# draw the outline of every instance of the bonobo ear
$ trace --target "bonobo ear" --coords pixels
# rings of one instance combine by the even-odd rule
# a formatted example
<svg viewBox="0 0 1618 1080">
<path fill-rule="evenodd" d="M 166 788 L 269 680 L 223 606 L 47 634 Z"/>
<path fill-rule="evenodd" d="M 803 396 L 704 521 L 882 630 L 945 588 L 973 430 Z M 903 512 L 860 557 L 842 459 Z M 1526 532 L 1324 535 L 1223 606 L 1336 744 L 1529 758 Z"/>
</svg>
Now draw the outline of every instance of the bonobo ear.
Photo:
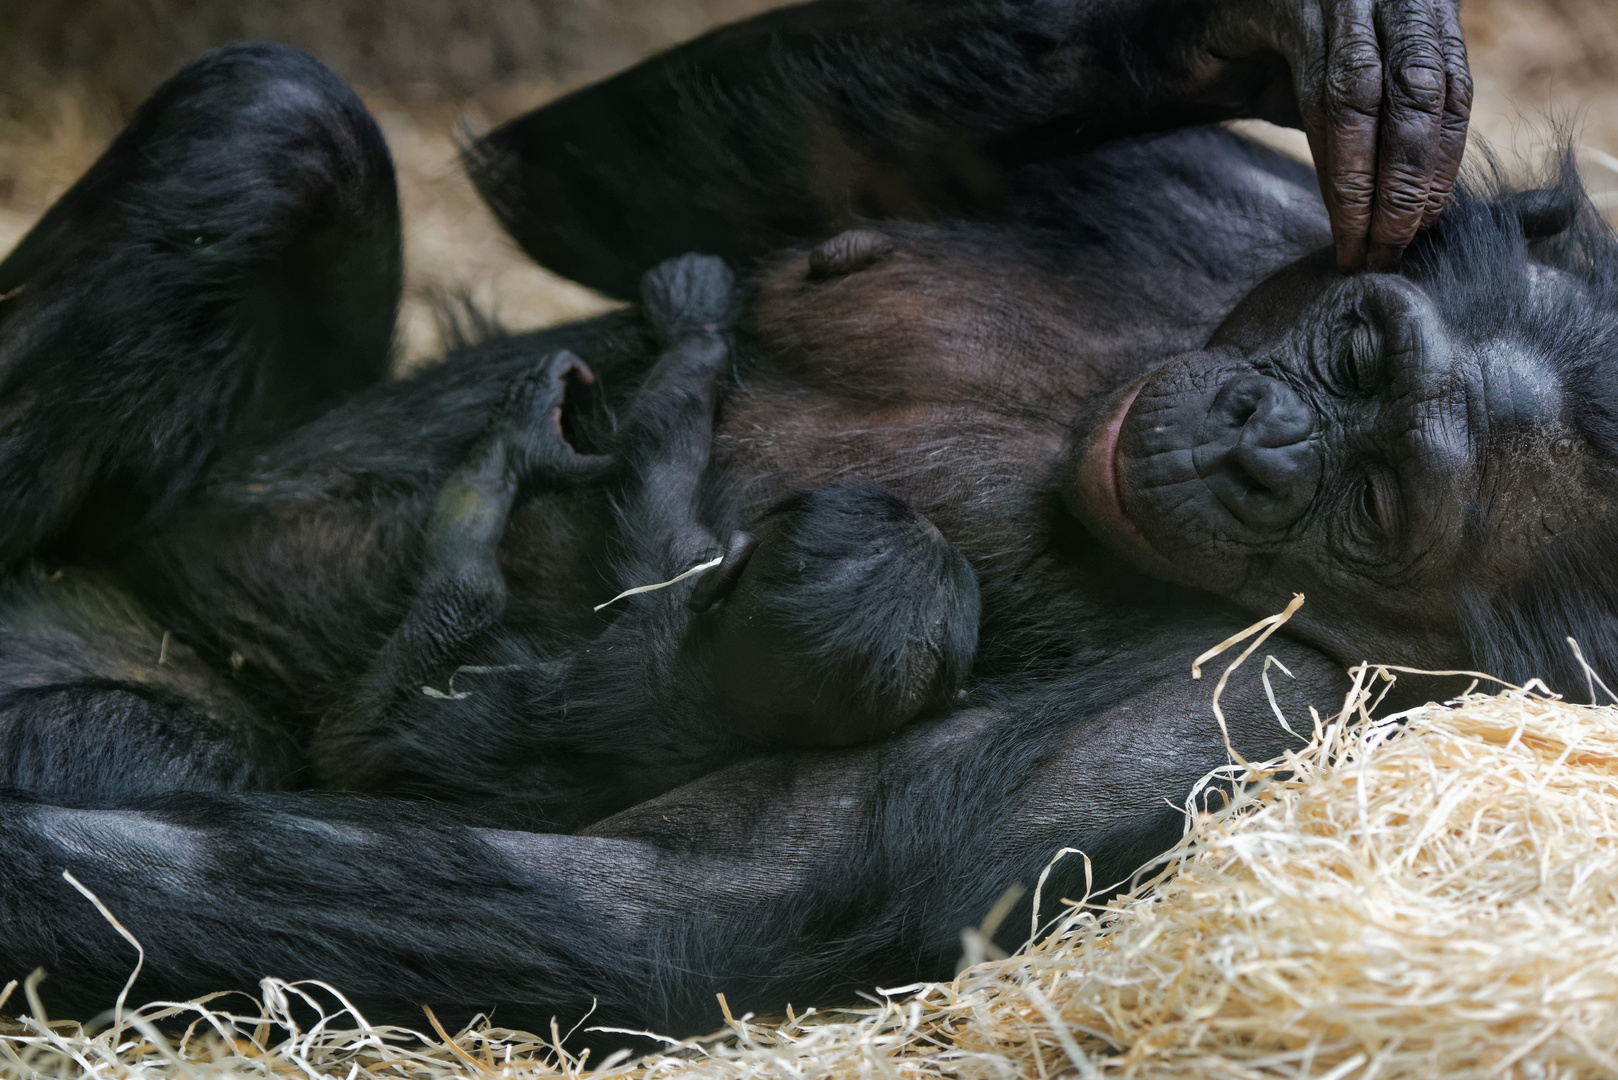
<svg viewBox="0 0 1618 1080">
<path fill-rule="evenodd" d="M 688 601 L 688 609 L 699 614 L 709 611 L 733 590 L 759 542 L 757 537 L 745 531 L 737 531 L 730 536 L 722 563 L 701 578 Z"/>
<path fill-rule="evenodd" d="M 1529 241 L 1549 238 L 1563 233 L 1575 223 L 1579 207 L 1578 197 L 1574 192 L 1559 188 L 1544 188 L 1516 192 L 1505 200 L 1506 208 L 1516 216 L 1524 238 Z"/>
</svg>

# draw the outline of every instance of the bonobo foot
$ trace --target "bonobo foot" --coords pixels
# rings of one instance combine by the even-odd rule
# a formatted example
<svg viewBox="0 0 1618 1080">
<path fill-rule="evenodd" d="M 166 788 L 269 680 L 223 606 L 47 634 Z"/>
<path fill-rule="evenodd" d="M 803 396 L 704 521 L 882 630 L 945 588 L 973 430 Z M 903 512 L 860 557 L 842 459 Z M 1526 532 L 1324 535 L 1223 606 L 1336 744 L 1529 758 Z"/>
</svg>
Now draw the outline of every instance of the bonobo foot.
<svg viewBox="0 0 1618 1080">
<path fill-rule="evenodd" d="M 578 483 L 599 476 L 614 464 L 614 458 L 578 453 L 567 441 L 560 417 L 569 387 L 594 382 L 591 371 L 573 354 L 563 351 L 547 356 L 511 382 L 506 395 L 464 461 L 443 481 L 423 530 L 423 557 L 411 607 L 366 671 L 321 721 L 310 752 L 328 782 L 355 789 L 375 787 L 396 767 L 395 716 L 401 698 L 412 699 L 428 681 L 443 676 L 461 650 L 495 623 L 505 608 L 506 589 L 498 561 L 498 547 L 519 489 L 523 484 Z"/>
<path fill-rule="evenodd" d="M 692 593 L 691 606 L 704 614 L 698 631 L 710 636 L 716 686 L 726 700 L 727 726 L 749 738 L 805 745 L 849 745 L 885 735 L 926 711 L 945 707 L 956 697 L 968 675 L 976 648 L 980 599 L 974 573 L 964 557 L 931 523 L 878 485 L 862 483 L 799 493 L 768 512 L 749 532 L 733 536 L 723 563 Z"/>
<path fill-rule="evenodd" d="M 562 411 L 569 391 L 594 385 L 596 377 L 586 364 L 572 353 L 565 350 L 547 356 L 530 370 L 513 381 L 501 406 L 483 436 L 493 451 L 497 442 L 504 451 L 506 466 L 512 479 L 521 482 L 581 482 L 600 476 L 614 461 L 609 455 L 581 454 L 570 444 L 563 427 Z"/>
<path fill-rule="evenodd" d="M 684 339 L 717 333 L 729 327 L 736 315 L 735 278 L 727 264 L 718 257 L 693 253 L 667 259 L 645 275 L 641 285 L 642 312 L 653 327 L 663 350 L 674 348 Z"/>
</svg>

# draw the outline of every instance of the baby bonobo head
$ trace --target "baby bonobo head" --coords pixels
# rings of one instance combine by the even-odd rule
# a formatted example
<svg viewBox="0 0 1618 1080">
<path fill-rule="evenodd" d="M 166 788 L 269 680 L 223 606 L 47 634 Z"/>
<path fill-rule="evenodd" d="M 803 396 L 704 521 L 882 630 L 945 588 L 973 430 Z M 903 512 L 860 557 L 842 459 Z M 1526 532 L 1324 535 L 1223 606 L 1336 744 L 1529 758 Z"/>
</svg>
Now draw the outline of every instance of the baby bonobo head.
<svg viewBox="0 0 1618 1080">
<path fill-rule="evenodd" d="M 690 603 L 700 611 L 728 726 L 749 739 L 798 745 L 846 746 L 880 737 L 924 713 L 947 707 L 964 685 L 977 644 L 979 596 L 975 575 L 962 554 L 930 523 L 889 492 L 871 483 L 817 489 L 790 497 L 733 540 L 723 565 L 698 587 Z"/>
<path fill-rule="evenodd" d="M 1554 188 L 1511 194 L 1463 194 L 1409 251 L 1401 272 L 1342 277 L 1328 252 L 1286 268 L 1243 301 L 1204 350 L 1170 359 L 1121 394 L 1107 418 L 1081 437 L 1065 497 L 1077 516 L 1143 570 L 1229 597 L 1258 614 L 1280 610 L 1294 591 L 1308 596 L 1292 627 L 1339 658 L 1448 668 L 1478 666 L 1509 679 L 1544 678 L 1563 691 L 1586 693 L 1586 677 L 1566 639 L 1574 636 L 1603 672 L 1618 671 L 1618 245 L 1568 171 Z"/>
</svg>

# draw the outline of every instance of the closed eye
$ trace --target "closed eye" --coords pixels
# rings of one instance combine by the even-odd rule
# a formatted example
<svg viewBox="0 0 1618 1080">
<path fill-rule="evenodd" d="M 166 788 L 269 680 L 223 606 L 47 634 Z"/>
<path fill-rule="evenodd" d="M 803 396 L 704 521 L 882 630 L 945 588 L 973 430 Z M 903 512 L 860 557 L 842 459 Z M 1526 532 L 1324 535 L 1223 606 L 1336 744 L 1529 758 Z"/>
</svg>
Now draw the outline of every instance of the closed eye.
<svg viewBox="0 0 1618 1080">
<path fill-rule="evenodd" d="M 1349 323 L 1340 339 L 1336 360 L 1338 380 L 1345 391 L 1368 395 L 1376 389 L 1382 378 L 1385 348 L 1381 327 L 1375 320 L 1356 315 Z"/>
<path fill-rule="evenodd" d="M 1373 471 L 1367 475 L 1362 484 L 1359 511 L 1364 523 L 1377 541 L 1391 541 L 1397 538 L 1400 528 L 1398 494 L 1391 478 L 1379 471 Z"/>
</svg>

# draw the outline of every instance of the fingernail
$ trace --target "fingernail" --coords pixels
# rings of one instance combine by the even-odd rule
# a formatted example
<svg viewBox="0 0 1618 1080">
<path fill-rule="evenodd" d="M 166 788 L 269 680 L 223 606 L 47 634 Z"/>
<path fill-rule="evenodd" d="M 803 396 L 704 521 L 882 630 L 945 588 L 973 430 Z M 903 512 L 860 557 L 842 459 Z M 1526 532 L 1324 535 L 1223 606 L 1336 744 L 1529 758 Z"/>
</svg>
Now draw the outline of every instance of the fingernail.
<svg viewBox="0 0 1618 1080">
<path fill-rule="evenodd" d="M 1403 251 L 1402 247 L 1384 243 L 1376 243 L 1371 245 L 1366 258 L 1366 267 L 1372 271 L 1387 272 L 1397 270 L 1401 263 Z"/>
<path fill-rule="evenodd" d="M 1342 237 L 1336 241 L 1337 262 L 1340 269 L 1346 272 L 1354 272 L 1364 268 L 1366 259 L 1366 241 L 1364 237 Z"/>
</svg>

